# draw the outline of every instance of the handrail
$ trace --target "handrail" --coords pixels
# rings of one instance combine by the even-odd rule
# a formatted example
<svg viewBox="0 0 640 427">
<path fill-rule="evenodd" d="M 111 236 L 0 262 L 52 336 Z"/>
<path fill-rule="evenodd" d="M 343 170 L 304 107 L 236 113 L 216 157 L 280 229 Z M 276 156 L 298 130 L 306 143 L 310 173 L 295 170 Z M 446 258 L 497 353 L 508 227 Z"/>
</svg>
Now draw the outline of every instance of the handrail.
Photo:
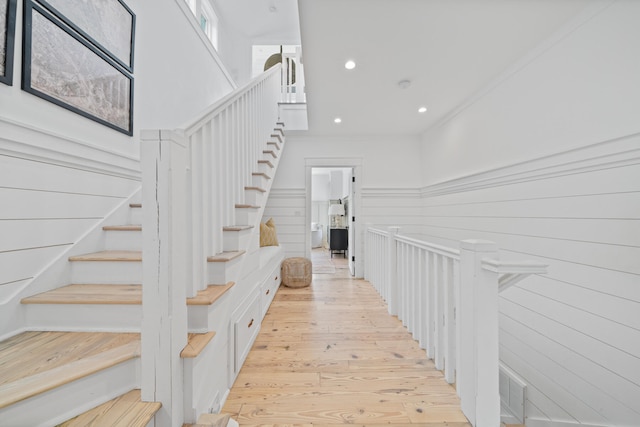
<svg viewBox="0 0 640 427">
<path fill-rule="evenodd" d="M 281 67 L 280 63 L 265 71 L 265 72 L 251 80 L 243 86 L 237 88 L 197 114 L 195 119 L 192 119 L 179 126 L 179 129 L 183 129 L 188 136 L 191 133 L 209 119 L 210 117 L 218 114 L 226 108 L 239 97 L 243 95 L 258 84 L 266 80 L 274 74 L 278 74 Z"/>
</svg>

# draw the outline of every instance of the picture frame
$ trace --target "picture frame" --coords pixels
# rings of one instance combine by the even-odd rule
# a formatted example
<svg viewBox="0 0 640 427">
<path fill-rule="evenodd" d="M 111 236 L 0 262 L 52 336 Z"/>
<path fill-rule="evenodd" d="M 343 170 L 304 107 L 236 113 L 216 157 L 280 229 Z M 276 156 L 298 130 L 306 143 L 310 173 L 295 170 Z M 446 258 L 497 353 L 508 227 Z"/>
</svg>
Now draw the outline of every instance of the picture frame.
<svg viewBox="0 0 640 427">
<path fill-rule="evenodd" d="M 15 37 L 16 11 L 17 0 L 0 0 L 0 82 L 10 86 L 13 84 L 13 66 Z"/>
<path fill-rule="evenodd" d="M 133 78 L 115 61 L 76 32 L 46 9 L 32 0 L 25 0 L 24 5 L 22 89 L 27 92 L 130 136 L 133 136 Z"/>
<path fill-rule="evenodd" d="M 94 0 L 87 2 L 79 2 L 75 0 L 39 0 L 37 1 L 64 23 L 101 50 L 129 72 L 133 73 L 136 16 L 122 0 Z"/>
</svg>

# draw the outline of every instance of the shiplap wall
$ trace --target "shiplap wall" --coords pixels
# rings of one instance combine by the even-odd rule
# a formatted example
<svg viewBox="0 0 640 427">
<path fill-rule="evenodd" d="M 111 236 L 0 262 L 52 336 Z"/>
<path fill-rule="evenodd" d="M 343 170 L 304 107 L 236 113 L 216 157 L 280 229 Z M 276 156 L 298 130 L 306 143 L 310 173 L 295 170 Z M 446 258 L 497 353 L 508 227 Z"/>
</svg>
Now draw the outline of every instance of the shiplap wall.
<svg viewBox="0 0 640 427">
<path fill-rule="evenodd" d="M 640 26 L 640 2 L 621 1 L 600 2 L 509 70 L 424 137 L 423 156 L 424 236 L 437 242 L 455 246 L 459 240 L 473 238 L 496 241 L 504 259 L 537 259 L 549 264 L 548 274 L 529 278 L 500 295 L 500 360 L 527 382 L 526 423 L 530 427 L 575 425 L 640 426 L 640 115 Z"/>
<path fill-rule="evenodd" d="M 4 130 L 0 140 L 0 282 L 0 318 L 2 324 L 0 336 L 8 332 L 5 328 L 13 324 L 18 313 L 15 300 L 32 280 L 90 230 L 94 228 L 105 216 L 132 195 L 140 187 L 139 164 L 134 157 L 92 146 L 59 136 L 52 135 L 0 118 L 0 127 Z M 51 283 L 51 288 L 67 283 Z M 3 317 L 11 316 L 11 321 Z"/>
<path fill-rule="evenodd" d="M 638 425 L 640 416 L 640 262 L 640 148 L 640 135 L 620 140 L 600 144 L 560 156 L 494 171 L 424 189 L 424 234 L 428 240 L 455 246 L 459 240 L 470 238 L 488 239 L 498 243 L 502 259 L 536 259 L 549 264 L 549 274 L 530 278 L 500 296 L 501 360 L 524 379 L 528 386 L 526 408 L 527 418 L 599 425 L 626 426 Z M 609 154 L 592 156 L 595 149 L 605 147 Z"/>
</svg>

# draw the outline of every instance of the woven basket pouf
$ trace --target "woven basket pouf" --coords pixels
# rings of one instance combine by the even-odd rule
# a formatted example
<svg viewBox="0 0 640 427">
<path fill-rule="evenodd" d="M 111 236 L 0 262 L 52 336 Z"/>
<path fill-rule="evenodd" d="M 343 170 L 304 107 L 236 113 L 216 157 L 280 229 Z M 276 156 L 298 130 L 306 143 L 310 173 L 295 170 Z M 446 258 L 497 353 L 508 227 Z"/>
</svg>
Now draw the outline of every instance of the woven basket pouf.
<svg viewBox="0 0 640 427">
<path fill-rule="evenodd" d="M 309 259 L 301 257 L 286 258 L 282 264 L 281 271 L 282 283 L 286 286 L 292 288 L 300 288 L 310 286 L 312 279 L 312 264 Z"/>
</svg>

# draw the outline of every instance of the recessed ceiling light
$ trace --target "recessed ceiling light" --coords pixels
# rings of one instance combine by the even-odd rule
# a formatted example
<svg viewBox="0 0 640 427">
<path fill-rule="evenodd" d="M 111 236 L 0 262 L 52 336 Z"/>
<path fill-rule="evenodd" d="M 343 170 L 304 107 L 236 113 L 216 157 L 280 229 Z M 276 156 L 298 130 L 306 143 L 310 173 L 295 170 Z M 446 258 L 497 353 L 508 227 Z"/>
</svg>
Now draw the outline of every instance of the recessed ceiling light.
<svg viewBox="0 0 640 427">
<path fill-rule="evenodd" d="M 334 119 L 334 123 L 338 124 L 342 122 L 342 119 L 338 117 L 337 117 Z"/>
<path fill-rule="evenodd" d="M 419 113 L 425 113 L 427 111 L 427 107 L 423 106 L 421 106 L 418 110 Z"/>
<path fill-rule="evenodd" d="M 348 60 L 345 64 L 345 68 L 349 70 L 351 70 L 355 68 L 356 67 L 356 63 L 352 60 Z"/>
</svg>

